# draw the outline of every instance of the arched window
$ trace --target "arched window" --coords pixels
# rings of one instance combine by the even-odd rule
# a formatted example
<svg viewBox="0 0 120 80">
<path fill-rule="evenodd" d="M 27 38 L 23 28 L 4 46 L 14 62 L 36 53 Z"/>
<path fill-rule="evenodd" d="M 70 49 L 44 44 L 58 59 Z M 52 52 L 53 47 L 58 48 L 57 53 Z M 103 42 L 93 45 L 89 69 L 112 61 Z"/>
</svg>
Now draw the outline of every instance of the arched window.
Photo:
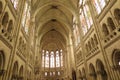
<svg viewBox="0 0 120 80">
<path fill-rule="evenodd" d="M 50 68 L 54 68 L 55 66 L 54 53 L 55 52 L 51 51 L 50 56 Z"/>
<path fill-rule="evenodd" d="M 59 51 L 56 51 L 56 67 L 60 67 L 60 60 Z"/>
<path fill-rule="evenodd" d="M 12 3 L 15 9 L 17 9 L 19 1 L 20 0 L 11 0 Z"/>
<path fill-rule="evenodd" d="M 61 48 L 60 53 L 60 64 L 62 68 L 63 66 L 63 52 Z"/>
<path fill-rule="evenodd" d="M 50 52 L 46 51 L 45 56 L 45 67 L 48 68 L 49 68 L 49 53 Z"/>
<path fill-rule="evenodd" d="M 95 33 L 94 35 L 95 47 L 98 43 L 98 41 Z"/>
<path fill-rule="evenodd" d="M 102 80 L 108 80 L 108 77 L 104 66 L 101 60 L 98 59 L 96 62 L 96 66 L 97 72 L 98 73 L 101 75 Z"/>
<path fill-rule="evenodd" d="M 86 80 L 86 73 L 84 68 L 82 68 L 82 76 L 83 80 Z"/>
<path fill-rule="evenodd" d="M 96 47 L 95 46 L 93 38 L 91 38 L 91 39 L 92 48 Z"/>
<path fill-rule="evenodd" d="M 114 10 L 114 15 L 117 20 L 117 21 L 120 25 L 120 8 L 119 10 L 118 8 Z"/>
<path fill-rule="evenodd" d="M 62 49 L 60 50 L 54 51 L 50 51 L 42 50 L 42 67 L 45 68 L 43 67 L 48 68 L 58 68 L 63 67 L 63 50 Z"/>
<path fill-rule="evenodd" d="M 88 5 L 85 5 L 84 8 L 84 12 L 87 24 L 88 28 L 89 29 L 93 23 L 93 22 L 90 11 Z"/>
<path fill-rule="evenodd" d="M 0 51 L 0 71 L 3 70 L 4 70 L 5 59 L 4 52 L 2 51 Z"/>
<path fill-rule="evenodd" d="M 18 64 L 17 60 L 14 64 L 12 72 L 12 79 L 11 80 L 17 79 L 18 75 Z"/>
<path fill-rule="evenodd" d="M 23 66 L 21 66 L 19 72 L 19 76 L 22 80 L 23 78 L 23 72 L 24 74 L 23 70 Z"/>
<path fill-rule="evenodd" d="M 105 36 L 109 35 L 109 32 L 106 24 L 104 23 L 103 22 L 102 28 L 104 35 Z"/>
<path fill-rule="evenodd" d="M 111 31 L 112 31 L 116 28 L 114 23 L 112 19 L 112 18 L 109 17 L 107 20 L 108 26 L 110 30 Z"/>
<path fill-rule="evenodd" d="M 83 32 L 84 36 L 90 28 L 92 26 L 93 22 L 90 11 L 89 7 L 86 1 L 87 0 L 82 1 L 80 0 L 79 3 L 80 7 L 79 11 L 80 15 L 80 21 Z M 84 7 L 81 7 L 82 6 Z"/>
<path fill-rule="evenodd" d="M 28 33 L 28 32 L 30 24 L 30 5 L 28 3 L 30 2 L 26 1 L 25 3 L 23 15 L 22 20 L 22 26 L 24 29 L 26 33 L 27 35 Z"/>
<path fill-rule="evenodd" d="M 92 48 L 91 45 L 90 40 L 88 43 L 89 49 L 90 52 Z"/>
<path fill-rule="evenodd" d="M 119 75 L 120 73 L 120 50 L 119 49 L 115 49 L 113 52 L 112 59 L 114 67 L 118 72 L 119 70 Z"/>
<path fill-rule="evenodd" d="M 89 73 L 91 74 L 89 74 L 92 79 L 92 80 L 96 80 L 97 79 L 97 75 L 95 71 L 95 69 L 92 63 L 89 65 Z"/>
</svg>

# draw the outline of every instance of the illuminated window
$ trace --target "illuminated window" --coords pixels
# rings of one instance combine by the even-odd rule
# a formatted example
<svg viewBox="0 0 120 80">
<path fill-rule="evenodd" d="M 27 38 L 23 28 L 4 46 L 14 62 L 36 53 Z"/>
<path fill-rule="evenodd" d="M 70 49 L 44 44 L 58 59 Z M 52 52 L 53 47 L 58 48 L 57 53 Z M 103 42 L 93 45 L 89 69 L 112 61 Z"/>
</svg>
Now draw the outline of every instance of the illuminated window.
<svg viewBox="0 0 120 80">
<path fill-rule="evenodd" d="M 93 0 L 93 4 L 98 14 L 102 11 L 101 10 L 99 4 L 97 0 Z"/>
<path fill-rule="evenodd" d="M 47 76 L 47 72 L 45 72 L 45 76 Z"/>
<path fill-rule="evenodd" d="M 101 8 L 103 9 L 105 6 L 106 5 L 105 0 L 98 0 Z"/>
<path fill-rule="evenodd" d="M 80 7 L 79 11 L 80 9 L 79 13 L 80 11 L 80 21 L 83 32 L 84 36 L 90 28 L 92 26 L 93 22 L 90 11 L 88 4 L 87 5 L 86 0 L 84 0 L 82 6 L 83 4 L 83 8 Z"/>
<path fill-rule="evenodd" d="M 54 68 L 55 67 L 55 63 L 54 60 L 55 62 L 54 57 L 54 52 L 52 51 L 50 55 L 50 68 Z"/>
<path fill-rule="evenodd" d="M 45 67 L 48 68 L 49 68 L 49 53 L 50 52 L 46 51 L 45 60 Z"/>
<path fill-rule="evenodd" d="M 53 72 L 53 75 L 55 75 L 55 72 Z"/>
<path fill-rule="evenodd" d="M 61 67 L 63 66 L 63 54 L 61 49 L 60 54 L 60 55 Z"/>
<path fill-rule="evenodd" d="M 44 60 L 45 55 L 43 54 L 45 54 L 43 49 L 42 58 L 42 67 L 44 67 L 45 63 L 45 58 Z"/>
<path fill-rule="evenodd" d="M 98 15 L 105 6 L 107 1 L 108 2 L 110 0 L 93 0 L 93 4 L 95 8 L 97 13 L 98 13 Z"/>
<path fill-rule="evenodd" d="M 56 67 L 60 67 L 60 62 L 59 51 L 56 51 Z"/>
<path fill-rule="evenodd" d="M 15 9 L 17 9 L 19 0 L 11 0 L 12 3 Z"/>
<path fill-rule="evenodd" d="M 30 7 L 28 3 L 26 1 L 24 8 L 24 10 L 22 20 L 22 26 L 24 29 L 26 33 L 27 34 L 28 34 L 28 30 L 30 25 Z"/>
<path fill-rule="evenodd" d="M 50 76 L 52 76 L 52 72 L 50 72 Z"/>
<path fill-rule="evenodd" d="M 55 51 L 49 51 L 51 52 L 44 50 L 42 50 L 42 67 L 47 68 L 58 68 L 63 67 L 63 53 L 62 49 L 60 50 L 58 52 L 58 50 L 54 52 Z"/>
<path fill-rule="evenodd" d="M 88 28 L 89 29 L 93 23 L 93 22 L 90 11 L 88 5 L 85 5 L 84 7 L 84 11 L 87 24 Z"/>
<path fill-rule="evenodd" d="M 60 75 L 60 72 L 58 72 L 58 75 Z"/>
</svg>

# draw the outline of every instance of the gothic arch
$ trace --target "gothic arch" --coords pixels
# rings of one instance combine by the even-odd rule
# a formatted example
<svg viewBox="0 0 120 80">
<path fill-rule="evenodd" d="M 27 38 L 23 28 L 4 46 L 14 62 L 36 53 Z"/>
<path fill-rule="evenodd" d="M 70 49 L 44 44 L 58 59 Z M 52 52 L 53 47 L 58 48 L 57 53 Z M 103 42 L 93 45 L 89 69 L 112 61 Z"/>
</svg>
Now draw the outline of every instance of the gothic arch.
<svg viewBox="0 0 120 80">
<path fill-rule="evenodd" d="M 91 63 L 90 62 L 89 69 L 89 74 L 90 72 L 89 76 L 90 75 L 92 80 L 96 80 L 97 79 L 97 75 L 93 64 Z"/>
<path fill-rule="evenodd" d="M 114 11 L 114 15 L 118 23 L 120 24 L 120 9 L 118 8 L 117 7 Z"/>
<path fill-rule="evenodd" d="M 89 50 L 90 52 L 92 48 L 91 45 L 90 41 L 88 41 Z"/>
<path fill-rule="evenodd" d="M 0 76 L 4 74 L 4 70 L 5 60 L 5 56 L 3 51 L 0 51 L 0 73 L 2 70 L 2 74 L 1 72 Z"/>
<path fill-rule="evenodd" d="M 91 38 L 91 43 L 93 49 L 95 47 L 94 40 L 95 39 Z"/>
<path fill-rule="evenodd" d="M 98 43 L 98 42 L 96 34 L 94 34 L 94 35 L 95 47 Z"/>
<path fill-rule="evenodd" d="M 80 69 L 79 72 L 79 79 L 82 80 L 82 73 Z"/>
<path fill-rule="evenodd" d="M 5 13 L 2 19 L 3 31 L 2 29 L 3 34 L 6 30 L 7 25 L 8 23 L 9 17 L 8 12 L 5 12 Z"/>
<path fill-rule="evenodd" d="M 104 36 L 104 37 L 108 35 L 109 35 L 109 31 L 106 24 L 104 22 L 102 25 L 102 29 Z"/>
<path fill-rule="evenodd" d="M 86 80 L 86 75 L 85 68 L 82 68 L 82 79 L 85 80 Z"/>
<path fill-rule="evenodd" d="M 12 33 L 13 27 L 13 22 L 14 21 L 10 20 L 8 26 L 7 31 L 10 35 Z"/>
<path fill-rule="evenodd" d="M 23 74 L 24 76 L 23 71 L 24 71 L 23 66 L 21 66 L 19 72 L 19 76 L 20 80 L 23 80 Z"/>
<path fill-rule="evenodd" d="M 116 28 L 114 23 L 111 17 L 108 17 L 107 19 L 107 23 L 110 30 L 111 31 L 115 30 L 115 28 Z"/>
<path fill-rule="evenodd" d="M 3 9 L 3 5 L 1 1 L 0 2 L 0 16 L 1 14 Z"/>
<path fill-rule="evenodd" d="M 76 72 L 73 68 L 72 71 L 72 80 L 76 80 Z"/>
<path fill-rule="evenodd" d="M 18 77 L 18 62 L 16 62 L 18 61 L 14 62 L 12 73 L 12 79 L 17 79 Z"/>
<path fill-rule="evenodd" d="M 108 76 L 103 63 L 100 59 L 97 59 L 96 64 L 97 73 L 100 74 L 101 78 L 101 80 L 108 80 Z"/>
<path fill-rule="evenodd" d="M 113 52 L 112 57 L 112 61 L 115 68 L 115 69 L 119 71 L 120 74 L 120 50 L 119 49 L 115 49 Z"/>
</svg>

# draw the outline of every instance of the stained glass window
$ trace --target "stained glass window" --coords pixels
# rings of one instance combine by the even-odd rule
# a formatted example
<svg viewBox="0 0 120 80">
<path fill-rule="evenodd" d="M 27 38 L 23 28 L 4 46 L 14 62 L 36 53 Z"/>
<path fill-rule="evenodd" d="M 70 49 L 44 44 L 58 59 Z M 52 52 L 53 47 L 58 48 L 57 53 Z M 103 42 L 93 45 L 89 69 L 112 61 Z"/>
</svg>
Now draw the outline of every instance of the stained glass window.
<svg viewBox="0 0 120 80">
<path fill-rule="evenodd" d="M 104 8 L 106 4 L 109 0 L 93 0 L 93 4 L 98 14 L 100 13 L 103 8 Z"/>
<path fill-rule="evenodd" d="M 56 51 L 56 67 L 60 67 L 60 62 L 59 51 Z"/>
<path fill-rule="evenodd" d="M 93 23 L 93 22 L 90 12 L 88 5 L 85 5 L 84 8 L 84 12 L 87 24 L 88 28 L 89 29 Z"/>
<path fill-rule="evenodd" d="M 54 52 L 55 51 L 49 51 L 51 52 L 43 50 L 42 51 L 42 67 L 47 68 L 56 68 L 57 67 L 58 68 L 63 67 L 63 53 L 62 49 L 60 50 L 58 50 Z"/>
<path fill-rule="evenodd" d="M 81 6 L 79 10 L 81 11 L 79 11 L 80 15 L 80 19 L 81 27 L 83 31 L 84 36 L 90 28 L 92 26 L 93 22 L 90 11 L 88 4 L 87 5 L 86 0 L 84 0 L 82 5 L 83 7 L 81 9 Z M 93 0 L 93 1 L 94 1 L 95 0 Z"/>
<path fill-rule="evenodd" d="M 28 30 L 30 25 L 30 7 L 26 1 L 23 14 L 22 22 L 22 26 L 24 29 L 25 30 L 26 34 L 28 34 Z"/>
<path fill-rule="evenodd" d="M 60 55 L 61 67 L 63 66 L 63 53 L 61 49 L 60 54 Z"/>
<path fill-rule="evenodd" d="M 49 53 L 50 52 L 46 51 L 45 60 L 45 67 L 48 68 L 49 68 Z"/>
<path fill-rule="evenodd" d="M 15 9 L 17 9 L 19 0 L 11 0 L 11 2 L 12 2 Z"/>
<path fill-rule="evenodd" d="M 99 5 L 98 0 L 93 0 L 93 4 L 98 14 L 101 12 L 100 6 Z"/>
<path fill-rule="evenodd" d="M 106 5 L 105 0 L 98 0 L 99 2 L 100 7 L 103 9 L 105 6 Z"/>
<path fill-rule="evenodd" d="M 55 62 L 54 57 L 54 52 L 52 51 L 50 55 L 50 68 L 54 68 L 55 66 L 55 65 L 54 62 L 55 64 L 54 60 Z"/>
</svg>

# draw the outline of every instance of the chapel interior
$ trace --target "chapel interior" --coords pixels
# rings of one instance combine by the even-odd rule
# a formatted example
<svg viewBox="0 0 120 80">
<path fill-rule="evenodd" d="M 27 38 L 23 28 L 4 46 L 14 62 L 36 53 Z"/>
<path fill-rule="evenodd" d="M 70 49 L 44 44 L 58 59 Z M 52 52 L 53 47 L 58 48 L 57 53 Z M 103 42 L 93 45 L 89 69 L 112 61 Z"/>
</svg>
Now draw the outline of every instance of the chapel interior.
<svg viewBox="0 0 120 80">
<path fill-rule="evenodd" d="M 0 0 L 0 80 L 120 80 L 120 0 Z"/>
</svg>

